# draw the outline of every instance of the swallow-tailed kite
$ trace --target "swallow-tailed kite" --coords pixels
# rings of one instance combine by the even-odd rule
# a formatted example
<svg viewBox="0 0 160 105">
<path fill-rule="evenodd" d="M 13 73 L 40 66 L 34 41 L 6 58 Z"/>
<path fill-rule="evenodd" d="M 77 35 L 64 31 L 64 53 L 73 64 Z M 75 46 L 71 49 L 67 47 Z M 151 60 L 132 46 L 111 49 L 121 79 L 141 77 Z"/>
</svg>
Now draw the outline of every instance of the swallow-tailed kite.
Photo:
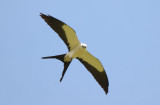
<svg viewBox="0 0 160 105">
<path fill-rule="evenodd" d="M 40 15 L 45 21 L 59 36 L 64 42 L 67 46 L 69 51 L 65 54 L 54 56 L 42 57 L 42 59 L 46 59 L 55 58 L 63 62 L 64 64 L 64 68 L 60 82 L 61 82 L 66 71 L 71 62 L 74 58 L 77 58 L 87 69 L 93 76 L 99 84 L 104 90 L 107 95 L 108 91 L 108 88 L 109 84 L 107 76 L 105 71 L 100 61 L 95 57 L 87 51 L 87 45 L 83 43 L 80 43 L 80 42 L 77 37 L 75 31 L 69 26 L 63 22 L 49 15 L 46 15 L 41 13 Z"/>
</svg>

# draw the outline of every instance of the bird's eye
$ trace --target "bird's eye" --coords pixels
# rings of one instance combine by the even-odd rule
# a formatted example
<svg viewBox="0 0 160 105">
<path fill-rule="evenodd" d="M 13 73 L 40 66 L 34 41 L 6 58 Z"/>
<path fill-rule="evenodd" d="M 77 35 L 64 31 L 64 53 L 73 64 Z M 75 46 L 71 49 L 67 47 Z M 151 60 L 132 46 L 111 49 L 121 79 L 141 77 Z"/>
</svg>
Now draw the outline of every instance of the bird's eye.
<svg viewBox="0 0 160 105">
<path fill-rule="evenodd" d="M 87 47 L 83 46 L 81 47 L 85 48 Z"/>
</svg>

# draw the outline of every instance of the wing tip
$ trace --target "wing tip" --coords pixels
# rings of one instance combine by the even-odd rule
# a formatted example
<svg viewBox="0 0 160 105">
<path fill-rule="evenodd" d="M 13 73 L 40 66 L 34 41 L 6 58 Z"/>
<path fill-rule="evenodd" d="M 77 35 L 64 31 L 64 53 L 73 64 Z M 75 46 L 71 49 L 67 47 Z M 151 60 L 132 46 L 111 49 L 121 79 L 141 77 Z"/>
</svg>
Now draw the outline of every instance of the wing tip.
<svg viewBox="0 0 160 105">
<path fill-rule="evenodd" d="M 48 14 L 49 15 L 46 15 L 42 13 L 40 13 L 41 18 L 42 18 L 46 21 L 44 22 L 48 22 L 47 23 L 51 28 L 51 25 L 52 23 L 57 24 L 61 24 L 61 25 L 65 24 L 65 23 L 54 17 Z"/>
<path fill-rule="evenodd" d="M 44 19 L 46 18 L 44 17 L 48 16 L 42 13 L 40 13 L 40 16 Z"/>
<path fill-rule="evenodd" d="M 97 81 L 101 87 L 104 91 L 106 95 L 107 95 L 109 91 L 108 92 L 109 87 L 108 89 L 109 85 L 103 85 L 99 82 Z"/>
<path fill-rule="evenodd" d="M 54 18 L 48 14 L 49 15 L 46 15 L 42 13 L 40 13 L 40 16 L 44 19 L 48 17 L 51 17 Z"/>
<path fill-rule="evenodd" d="M 49 15 L 46 15 L 42 13 L 40 13 L 41 18 L 45 20 L 44 21 L 51 27 L 51 25 L 52 21 L 51 23 L 52 19 L 56 19 L 55 18 Z"/>
<path fill-rule="evenodd" d="M 108 87 L 106 90 L 104 89 L 106 96 L 108 93 Z"/>
</svg>

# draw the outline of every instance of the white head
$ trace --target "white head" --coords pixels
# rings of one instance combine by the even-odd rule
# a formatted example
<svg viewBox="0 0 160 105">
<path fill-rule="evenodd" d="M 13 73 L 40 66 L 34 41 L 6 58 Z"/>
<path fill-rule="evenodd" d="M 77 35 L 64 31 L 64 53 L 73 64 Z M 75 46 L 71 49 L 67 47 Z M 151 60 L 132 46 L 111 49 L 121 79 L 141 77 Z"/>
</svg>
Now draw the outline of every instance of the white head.
<svg viewBox="0 0 160 105">
<path fill-rule="evenodd" d="M 81 43 L 81 47 L 84 49 L 88 48 L 87 47 L 87 45 L 83 43 Z"/>
</svg>

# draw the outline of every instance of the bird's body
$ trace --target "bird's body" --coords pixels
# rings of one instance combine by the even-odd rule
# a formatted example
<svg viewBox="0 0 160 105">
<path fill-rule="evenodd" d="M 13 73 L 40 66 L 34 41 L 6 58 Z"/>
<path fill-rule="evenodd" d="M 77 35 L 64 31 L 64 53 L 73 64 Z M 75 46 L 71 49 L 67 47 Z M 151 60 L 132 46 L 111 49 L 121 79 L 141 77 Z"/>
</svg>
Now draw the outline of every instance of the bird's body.
<svg viewBox="0 0 160 105">
<path fill-rule="evenodd" d="M 87 51 L 87 45 L 83 43 L 79 43 L 81 42 L 79 41 L 74 30 L 66 24 L 59 20 L 49 15 L 48 16 L 41 13 L 41 15 L 40 15 L 45 21 L 59 36 L 64 42 L 68 48 L 68 52 L 69 53 L 60 55 L 44 57 L 42 58 L 45 59 L 55 58 L 63 62 L 64 64 L 64 69 L 60 80 L 61 82 L 63 78 L 66 71 L 73 59 L 77 58 L 87 69 L 93 76 L 99 84 L 102 87 L 106 94 L 108 93 L 108 88 L 109 84 L 108 80 L 107 75 L 100 61 L 95 57 Z"/>
<path fill-rule="evenodd" d="M 77 56 L 81 56 L 81 53 L 82 55 L 85 50 L 86 52 L 86 47 L 82 47 L 87 45 L 85 44 L 80 43 L 76 46 L 70 51 L 65 55 L 64 61 L 67 62 L 71 61 L 73 59 L 79 57 Z"/>
</svg>

